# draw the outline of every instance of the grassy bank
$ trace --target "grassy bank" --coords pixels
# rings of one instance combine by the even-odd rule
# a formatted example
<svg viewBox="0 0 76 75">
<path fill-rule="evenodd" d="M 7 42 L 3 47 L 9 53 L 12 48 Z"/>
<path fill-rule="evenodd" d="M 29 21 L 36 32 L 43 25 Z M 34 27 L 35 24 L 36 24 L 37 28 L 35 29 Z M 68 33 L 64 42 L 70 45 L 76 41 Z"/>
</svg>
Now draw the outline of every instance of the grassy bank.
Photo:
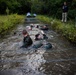
<svg viewBox="0 0 76 75">
<path fill-rule="evenodd" d="M 24 16 L 22 16 L 15 14 L 11 14 L 13 15 L 1 16 L 0 17 L 0 36 L 5 34 L 10 30 L 16 26 L 17 24 L 21 23 L 24 18 Z"/>
<path fill-rule="evenodd" d="M 45 16 L 39 15 L 37 18 L 43 22 L 48 23 L 51 27 L 52 29 L 59 33 L 63 36 L 67 38 L 70 42 L 75 43 L 76 43 L 76 28 L 74 24 L 75 23 L 70 22 L 66 23 L 63 23 L 59 20 L 55 19 Z"/>
</svg>

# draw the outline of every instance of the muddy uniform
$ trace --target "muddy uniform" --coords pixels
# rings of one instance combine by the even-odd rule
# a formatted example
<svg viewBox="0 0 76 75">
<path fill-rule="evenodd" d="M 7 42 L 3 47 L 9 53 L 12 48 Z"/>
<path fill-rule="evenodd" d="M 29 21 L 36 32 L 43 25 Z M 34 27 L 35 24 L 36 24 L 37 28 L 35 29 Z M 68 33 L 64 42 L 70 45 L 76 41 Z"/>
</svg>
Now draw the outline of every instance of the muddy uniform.
<svg viewBox="0 0 76 75">
<path fill-rule="evenodd" d="M 23 46 L 20 47 L 22 48 L 26 48 L 32 45 L 33 41 L 32 40 L 29 36 L 25 36 L 27 37 L 24 37 L 23 42 Z"/>
</svg>

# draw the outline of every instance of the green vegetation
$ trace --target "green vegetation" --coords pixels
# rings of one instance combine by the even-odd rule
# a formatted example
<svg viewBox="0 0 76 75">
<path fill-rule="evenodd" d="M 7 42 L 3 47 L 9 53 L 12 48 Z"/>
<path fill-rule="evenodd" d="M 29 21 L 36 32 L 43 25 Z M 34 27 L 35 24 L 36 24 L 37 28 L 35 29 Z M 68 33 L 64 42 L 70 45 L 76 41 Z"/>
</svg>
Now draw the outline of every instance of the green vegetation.
<svg viewBox="0 0 76 75">
<path fill-rule="evenodd" d="M 6 33 L 6 32 L 10 30 L 14 27 L 19 23 L 22 22 L 22 21 L 24 17 L 16 14 L 12 14 L 14 15 L 1 16 L 0 17 L 0 35 L 2 35 Z"/>
<path fill-rule="evenodd" d="M 75 19 L 76 13 L 76 0 L 0 0 L 0 14 L 8 14 L 15 13 L 22 14 L 26 14 L 28 12 L 39 14 L 42 14 L 52 16 L 57 18 L 61 18 L 62 8 L 63 2 L 66 1 L 69 8 L 68 15 L 68 19 Z"/>
<path fill-rule="evenodd" d="M 40 16 L 37 17 L 38 19 L 44 22 L 49 24 L 51 27 L 53 29 L 57 32 L 61 34 L 63 36 L 67 38 L 70 42 L 75 43 L 76 43 L 76 27 L 74 26 L 75 25 L 69 22 L 70 23 L 63 23 L 59 20 L 45 16 L 40 15 Z"/>
</svg>

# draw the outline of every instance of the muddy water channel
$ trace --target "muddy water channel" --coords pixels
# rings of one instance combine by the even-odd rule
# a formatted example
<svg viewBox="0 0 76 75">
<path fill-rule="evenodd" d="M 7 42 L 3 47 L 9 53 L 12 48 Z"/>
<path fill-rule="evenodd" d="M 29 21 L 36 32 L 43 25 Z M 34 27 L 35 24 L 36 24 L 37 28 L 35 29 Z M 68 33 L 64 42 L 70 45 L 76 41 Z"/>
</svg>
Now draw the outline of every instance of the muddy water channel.
<svg viewBox="0 0 76 75">
<path fill-rule="evenodd" d="M 27 28 L 25 27 L 28 25 L 34 24 L 32 25 L 46 25 L 39 22 L 35 19 L 30 19 L 33 21 L 28 21 L 28 24 L 19 25 L 16 29 L 12 31 L 10 35 L 6 35 L 6 38 L 2 39 L 0 42 L 0 75 L 76 75 L 76 47 L 70 44 L 67 40 L 63 39 L 60 35 L 50 29 L 50 30 L 45 32 L 48 37 L 49 38 L 45 41 L 46 40 L 41 40 L 41 42 L 50 42 L 52 45 L 53 46 L 52 49 L 47 50 L 42 47 L 37 49 L 33 49 L 32 47 L 21 49 L 20 47 L 22 44 L 22 38 L 23 40 L 22 31 L 22 30 Z M 28 32 L 34 43 L 35 43 L 34 37 L 34 33 L 35 34 L 40 30 L 36 29 L 32 29 L 34 30 Z"/>
</svg>

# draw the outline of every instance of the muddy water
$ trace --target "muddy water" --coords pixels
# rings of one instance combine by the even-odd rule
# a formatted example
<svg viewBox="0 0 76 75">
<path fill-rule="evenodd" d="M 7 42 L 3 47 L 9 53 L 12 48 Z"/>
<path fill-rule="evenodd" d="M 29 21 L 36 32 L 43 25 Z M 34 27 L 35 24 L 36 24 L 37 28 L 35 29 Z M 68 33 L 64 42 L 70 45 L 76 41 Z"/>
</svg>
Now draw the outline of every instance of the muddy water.
<svg viewBox="0 0 76 75">
<path fill-rule="evenodd" d="M 44 25 L 39 22 L 33 19 L 31 22 L 27 24 L 21 25 L 19 25 L 15 31 L 14 29 L 10 35 L 7 35 L 7 38 L 3 39 L 2 40 L 0 43 L 0 75 L 76 75 L 76 47 L 71 45 L 68 41 L 64 39 L 58 34 L 50 29 L 48 32 L 45 32 L 49 39 L 45 41 L 43 39 L 41 42 L 43 41 L 44 43 L 46 42 L 50 42 L 52 44 L 53 48 L 48 50 L 47 50 L 42 47 L 37 49 L 32 49 L 34 48 L 30 47 L 27 49 L 20 49 L 21 44 L 22 46 L 22 41 L 23 37 L 21 32 L 22 32 L 23 29 L 26 29 L 26 26 L 31 24 L 32 21 L 33 21 L 34 25 L 40 24 L 38 25 Z M 31 30 L 33 31 L 29 31 L 29 33 L 34 43 L 35 43 L 34 38 L 34 34 L 35 34 L 40 30 L 36 29 Z M 35 24 L 34 22 L 35 21 Z"/>
</svg>

